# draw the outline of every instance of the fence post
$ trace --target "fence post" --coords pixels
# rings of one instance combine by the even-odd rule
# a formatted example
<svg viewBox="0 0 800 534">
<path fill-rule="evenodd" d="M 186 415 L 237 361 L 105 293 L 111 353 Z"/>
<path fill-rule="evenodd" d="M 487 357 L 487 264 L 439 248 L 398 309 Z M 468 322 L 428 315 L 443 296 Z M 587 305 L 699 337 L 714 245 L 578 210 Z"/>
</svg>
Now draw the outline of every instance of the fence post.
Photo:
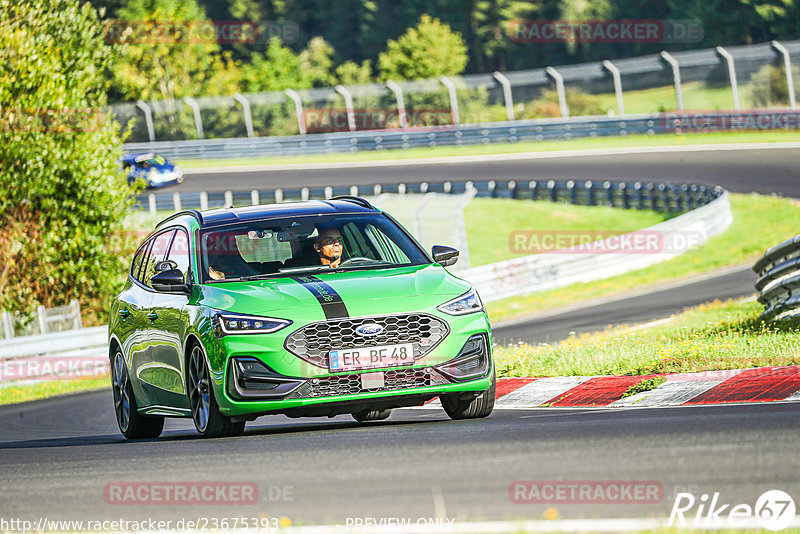
<svg viewBox="0 0 800 534">
<path fill-rule="evenodd" d="M 794 91 L 794 86 L 791 69 L 791 61 L 789 52 L 784 46 L 777 41 L 772 41 L 771 43 L 773 48 L 782 55 L 786 74 L 787 85 L 790 101 L 790 106 L 792 109 L 796 109 L 796 99 Z"/>
<path fill-rule="evenodd" d="M 400 127 L 404 129 L 408 126 L 405 106 L 404 103 L 404 98 L 402 88 L 395 82 L 390 80 L 386 82 L 386 86 L 394 93 L 396 99 L 397 105 L 399 123 Z"/>
<path fill-rule="evenodd" d="M 244 120 L 248 138 L 249 137 L 254 137 L 254 131 L 253 127 L 252 120 L 251 110 L 249 102 L 246 97 L 242 94 L 237 92 L 233 96 L 234 100 L 241 104 L 243 111 Z"/>
<path fill-rule="evenodd" d="M 225 201 L 225 207 L 233 207 L 233 195 L 232 191 L 228 190 L 229 191 L 225 191 L 224 195 Z"/>
<path fill-rule="evenodd" d="M 376 197 L 380 195 L 381 195 L 382 187 L 380 184 L 375 184 L 375 186 L 373 188 L 373 193 Z"/>
<path fill-rule="evenodd" d="M 451 110 L 451 114 L 453 125 L 459 125 L 460 121 L 459 108 L 457 98 L 457 93 L 455 85 L 449 77 L 445 76 L 439 76 L 441 83 L 448 89 Z"/>
<path fill-rule="evenodd" d="M 143 111 L 145 117 L 145 121 L 148 133 L 148 137 L 150 142 L 155 142 L 155 137 L 151 106 L 140 100 L 136 102 L 136 107 Z"/>
<path fill-rule="evenodd" d="M 358 186 L 354 185 L 350 187 L 350 195 L 353 196 L 359 196 L 359 193 Z"/>
<path fill-rule="evenodd" d="M 303 187 L 301 190 L 301 200 L 305 201 L 309 200 L 309 195 L 310 191 L 308 187 Z"/>
<path fill-rule="evenodd" d="M 174 211 L 176 212 L 181 211 L 182 207 L 181 199 L 180 197 L 180 193 L 176 192 L 174 193 L 173 194 L 173 203 Z"/>
<path fill-rule="evenodd" d="M 200 209 L 203 210 L 207 210 L 208 208 L 208 193 L 205 191 L 201 191 L 200 194 Z"/>
<path fill-rule="evenodd" d="M 184 97 L 184 102 L 192 109 L 196 128 L 197 138 L 202 139 L 204 138 L 204 134 L 201 115 L 199 106 L 197 102 L 191 97 L 187 96 L 188 97 Z"/>
<path fill-rule="evenodd" d="M 734 103 L 735 110 L 740 110 L 740 103 L 738 91 L 738 84 L 736 76 L 735 65 L 733 56 L 725 49 L 721 46 L 717 46 L 715 50 L 720 56 L 726 60 L 728 72 Z"/>
<path fill-rule="evenodd" d="M 683 104 L 681 82 L 679 63 L 677 61 L 672 55 L 665 51 L 661 51 L 661 56 L 672 68 L 675 91 L 678 111 L 683 111 Z"/>
<path fill-rule="evenodd" d="M 300 135 L 305 135 L 307 132 L 303 108 L 302 100 L 299 94 L 295 91 L 291 89 L 286 89 L 285 94 L 291 98 L 295 104 L 295 108 L 296 116 L 298 123 L 298 127 Z"/>
<path fill-rule="evenodd" d="M 14 337 L 14 319 L 11 313 L 7 311 L 2 311 L 2 321 L 6 339 L 10 339 Z"/>
<path fill-rule="evenodd" d="M 324 189 L 324 193 L 325 199 L 329 199 L 332 198 L 333 194 L 333 188 L 330 186 L 326 186 Z"/>
<path fill-rule="evenodd" d="M 493 73 L 493 77 L 500 83 L 503 89 L 504 100 L 508 122 L 515 120 L 513 104 L 513 99 L 511 87 L 509 79 L 505 75 L 498 71 Z"/>
<path fill-rule="evenodd" d="M 556 83 L 557 90 L 562 118 L 569 118 L 569 111 L 567 102 L 563 77 L 555 68 L 547 66 L 546 68 L 546 72 Z"/>
<path fill-rule="evenodd" d="M 252 191 L 251 189 L 251 204 L 254 205 L 259 205 L 260 203 L 260 197 L 259 192 L 257 189 L 253 189 Z"/>
<path fill-rule="evenodd" d="M 279 188 L 275 190 L 274 194 L 276 203 L 280 203 L 283 202 L 283 192 L 281 188 Z"/>
<path fill-rule="evenodd" d="M 613 80 L 616 97 L 618 112 L 619 116 L 625 114 L 621 81 L 620 71 L 613 63 L 608 60 L 603 60 L 602 65 L 611 73 Z"/>
<path fill-rule="evenodd" d="M 356 124 L 355 120 L 352 96 L 350 92 L 342 85 L 336 85 L 334 89 L 338 93 L 344 97 L 349 131 L 356 131 Z"/>
<path fill-rule="evenodd" d="M 42 304 L 37 307 L 37 312 L 38 322 L 41 334 L 45 334 L 48 333 L 46 309 Z"/>
<path fill-rule="evenodd" d="M 156 197 L 154 193 L 149 193 L 148 198 L 149 211 L 151 215 L 156 215 L 157 211 Z"/>
<path fill-rule="evenodd" d="M 83 328 L 79 301 L 76 299 L 72 299 L 69 304 L 71 313 L 73 313 L 74 317 L 73 322 L 73 329 L 79 329 Z"/>
</svg>

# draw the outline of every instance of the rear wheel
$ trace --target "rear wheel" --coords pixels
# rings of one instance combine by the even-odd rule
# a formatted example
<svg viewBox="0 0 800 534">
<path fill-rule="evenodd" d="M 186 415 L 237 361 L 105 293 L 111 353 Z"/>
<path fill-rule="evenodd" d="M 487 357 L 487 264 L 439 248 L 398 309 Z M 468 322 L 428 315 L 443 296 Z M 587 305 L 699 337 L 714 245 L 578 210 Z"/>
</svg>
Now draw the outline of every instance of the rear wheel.
<svg viewBox="0 0 800 534">
<path fill-rule="evenodd" d="M 354 419 L 359 422 L 375 421 L 384 420 L 388 418 L 391 414 L 392 410 L 390 409 L 386 409 L 384 410 L 365 410 L 351 414 Z"/>
<path fill-rule="evenodd" d="M 118 348 L 112 360 L 111 371 L 112 388 L 116 417 L 119 428 L 123 435 L 128 439 L 155 438 L 162 434 L 164 423 L 164 417 L 146 417 L 138 414 L 138 407 L 131 384 L 130 377 L 122 352 Z"/>
<path fill-rule="evenodd" d="M 491 384 L 489 388 L 478 396 L 465 399 L 460 397 L 460 394 L 455 394 L 441 395 L 440 399 L 446 413 L 452 420 L 461 419 L 484 418 L 492 413 L 495 401 L 496 385 L 496 379 L 493 371 Z"/>
<path fill-rule="evenodd" d="M 198 344 L 194 344 L 191 349 L 188 368 L 187 385 L 193 421 L 198 432 L 204 437 L 225 437 L 242 435 L 247 422 L 234 422 L 229 418 L 221 413 L 217 404 L 211 384 L 209 371 L 203 351 Z"/>
</svg>

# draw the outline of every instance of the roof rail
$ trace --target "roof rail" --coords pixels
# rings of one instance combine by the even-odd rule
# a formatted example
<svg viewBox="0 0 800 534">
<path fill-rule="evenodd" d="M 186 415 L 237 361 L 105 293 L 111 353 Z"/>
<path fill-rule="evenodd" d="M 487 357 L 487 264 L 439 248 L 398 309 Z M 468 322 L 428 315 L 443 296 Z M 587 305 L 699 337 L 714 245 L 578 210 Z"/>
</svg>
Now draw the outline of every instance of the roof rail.
<svg viewBox="0 0 800 534">
<path fill-rule="evenodd" d="M 194 209 L 188 209 L 177 212 L 170 216 L 157 223 L 155 227 L 156 229 L 168 222 L 172 220 L 181 216 L 188 215 L 193 217 L 202 225 L 204 221 L 202 214 L 198 210 Z"/>
<path fill-rule="evenodd" d="M 350 195 L 339 195 L 331 198 L 328 200 L 339 200 L 351 202 L 362 206 L 369 209 L 375 209 L 371 203 L 365 199 L 361 197 Z"/>
</svg>

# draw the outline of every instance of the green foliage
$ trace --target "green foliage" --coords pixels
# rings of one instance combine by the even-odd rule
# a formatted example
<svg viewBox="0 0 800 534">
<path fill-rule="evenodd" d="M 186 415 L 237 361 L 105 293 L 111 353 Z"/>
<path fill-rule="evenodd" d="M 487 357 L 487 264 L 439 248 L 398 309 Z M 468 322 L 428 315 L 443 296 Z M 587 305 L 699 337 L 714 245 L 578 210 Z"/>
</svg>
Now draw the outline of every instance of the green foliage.
<svg viewBox="0 0 800 534">
<path fill-rule="evenodd" d="M 565 91 L 567 103 L 570 115 L 575 116 L 602 115 L 607 113 L 602 104 L 602 98 L 570 87 Z M 544 90 L 538 99 L 528 102 L 524 107 L 522 112 L 518 118 L 523 119 L 552 118 L 560 117 L 561 115 L 557 90 Z"/>
<path fill-rule="evenodd" d="M 111 71 L 112 79 L 111 96 L 126 100 L 173 99 L 188 96 L 229 95 L 237 92 L 240 74 L 229 53 L 222 53 L 219 43 L 191 37 L 182 42 L 180 38 L 170 39 L 139 38 L 137 31 L 121 31 L 113 36 L 114 46 L 118 52 Z M 177 22 L 192 22 L 195 28 L 208 21 L 203 10 L 195 0 L 130 0 L 116 13 L 120 19 L 130 22 L 133 29 L 148 23 L 170 24 Z"/>
<path fill-rule="evenodd" d="M 397 40 L 388 41 L 386 51 L 380 54 L 378 59 L 381 79 L 408 80 L 431 78 L 443 75 L 457 75 L 462 73 L 467 63 L 467 48 L 460 34 L 454 32 L 439 20 L 423 14 L 416 27 L 410 29 Z"/>
<path fill-rule="evenodd" d="M 104 42 L 102 27 L 93 8 L 76 0 L 0 0 L 0 106 L 2 110 L 0 133 L 0 163 L 5 173 L 0 188 L 0 283 L 0 309 L 31 313 L 37 303 L 55 307 L 77 297 L 89 309 L 102 309 L 113 289 L 114 277 L 108 275 L 122 270 L 119 260 L 111 247 L 130 203 L 130 190 L 117 162 L 122 141 L 118 125 L 100 112 L 106 103 L 104 75 L 112 54 Z"/>
<path fill-rule="evenodd" d="M 310 40 L 306 49 L 302 51 L 299 57 L 303 72 L 310 78 L 311 82 L 314 87 L 321 87 L 336 85 L 336 78 L 334 74 L 334 62 L 333 58 L 334 50 L 322 37 L 315 37 Z"/>
<path fill-rule="evenodd" d="M 257 53 L 252 56 L 250 63 L 242 66 L 242 88 L 244 92 L 262 92 L 283 90 L 289 88 L 306 88 L 311 86 L 311 80 L 308 73 L 304 71 L 300 58 L 290 49 L 284 46 L 278 38 L 274 37 L 269 42 L 268 48 L 264 54 Z"/>
<path fill-rule="evenodd" d="M 372 68 L 370 60 L 364 60 L 361 64 L 351 61 L 346 62 L 336 67 L 335 72 L 338 83 L 346 86 L 371 83 L 373 81 L 372 76 Z"/>
<path fill-rule="evenodd" d="M 780 65 L 767 65 L 756 72 L 751 76 L 748 89 L 749 89 L 751 100 L 756 107 L 769 107 L 788 106 L 790 101 L 785 67 L 782 62 Z M 791 70 L 795 80 L 800 79 L 800 70 L 797 66 L 793 65 Z"/>
</svg>

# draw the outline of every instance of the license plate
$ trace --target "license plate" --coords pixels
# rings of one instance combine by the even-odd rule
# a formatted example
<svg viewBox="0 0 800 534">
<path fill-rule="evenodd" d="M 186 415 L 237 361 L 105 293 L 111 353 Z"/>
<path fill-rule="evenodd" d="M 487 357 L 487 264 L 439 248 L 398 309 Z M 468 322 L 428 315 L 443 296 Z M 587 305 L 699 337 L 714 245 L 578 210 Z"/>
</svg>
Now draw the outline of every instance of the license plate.
<svg viewBox="0 0 800 534">
<path fill-rule="evenodd" d="M 351 371 L 365 369 L 404 365 L 410 365 L 414 363 L 414 357 L 413 344 L 401 344 L 333 350 L 329 352 L 329 368 L 331 372 Z"/>
</svg>

